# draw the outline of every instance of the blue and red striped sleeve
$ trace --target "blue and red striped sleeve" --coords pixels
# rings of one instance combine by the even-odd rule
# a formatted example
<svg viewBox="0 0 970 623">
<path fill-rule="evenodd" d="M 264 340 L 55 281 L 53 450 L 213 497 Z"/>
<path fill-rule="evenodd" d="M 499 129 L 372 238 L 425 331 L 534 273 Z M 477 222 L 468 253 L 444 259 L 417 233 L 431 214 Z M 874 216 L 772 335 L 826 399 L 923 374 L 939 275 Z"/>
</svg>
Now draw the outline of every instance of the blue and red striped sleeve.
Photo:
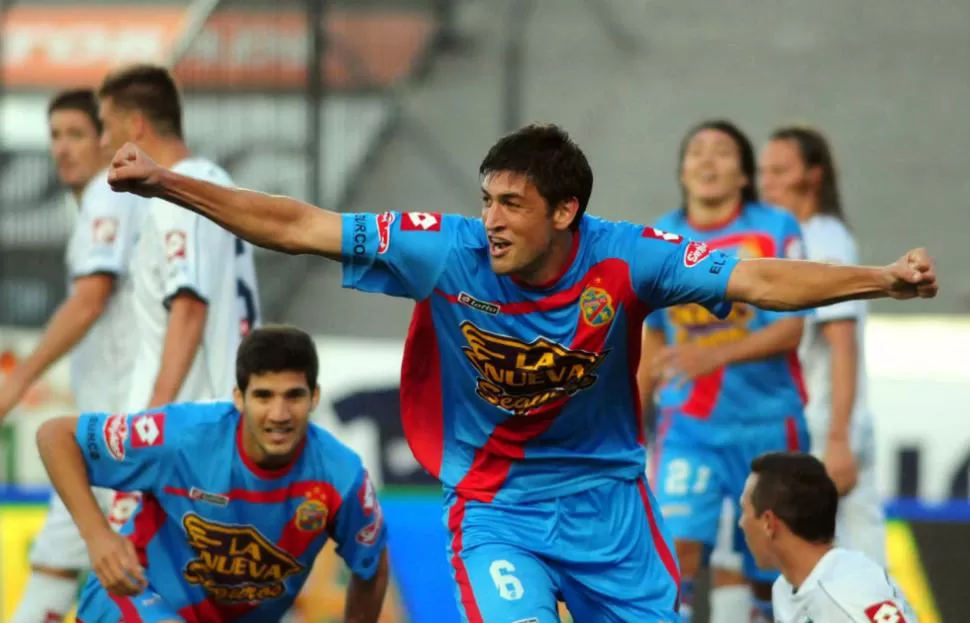
<svg viewBox="0 0 970 623">
<path fill-rule="evenodd" d="M 366 580 L 374 576 L 387 541 L 387 531 L 381 506 L 374 487 L 366 470 L 360 464 L 349 488 L 343 491 L 343 500 L 334 521 L 332 536 L 337 545 L 336 551 L 354 574 Z"/>
</svg>

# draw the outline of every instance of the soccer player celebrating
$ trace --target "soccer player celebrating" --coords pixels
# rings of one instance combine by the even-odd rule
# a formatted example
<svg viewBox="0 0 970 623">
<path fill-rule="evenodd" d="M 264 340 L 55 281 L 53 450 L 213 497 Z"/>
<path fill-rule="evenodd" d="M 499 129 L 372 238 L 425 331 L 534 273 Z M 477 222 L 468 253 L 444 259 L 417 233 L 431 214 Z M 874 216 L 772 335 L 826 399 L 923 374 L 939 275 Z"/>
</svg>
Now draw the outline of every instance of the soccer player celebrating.
<svg viewBox="0 0 970 623">
<path fill-rule="evenodd" d="M 101 131 L 96 97 L 92 90 L 80 89 L 61 92 L 51 100 L 48 109 L 52 153 L 60 181 L 69 188 L 80 209 L 67 252 L 68 275 L 71 281 L 70 295 L 52 316 L 35 350 L 0 384 L 0 421 L 13 409 L 33 383 L 54 363 L 71 351 L 71 386 L 76 406 L 82 410 L 121 410 L 125 407 L 135 349 L 129 333 L 133 313 L 129 263 L 144 211 L 137 206 L 143 200 L 114 194 L 108 184 L 106 168 L 111 156 L 100 147 Z M 70 516 L 58 497 L 54 494 L 44 526 L 37 535 L 30 556 L 32 574 L 12 623 L 31 623 L 61 619 L 68 613 L 76 595 L 78 572 L 87 566 L 87 553 Z M 111 498 L 111 491 L 99 491 L 96 496 L 107 507 Z"/>
<path fill-rule="evenodd" d="M 210 218 L 253 243 L 291 253 L 314 253 L 342 261 L 345 286 L 417 300 L 402 363 L 402 417 L 405 434 L 419 463 L 444 483 L 449 549 L 460 608 L 469 621 L 558 620 L 556 597 L 561 594 L 577 621 L 662 621 L 676 618 L 679 575 L 666 530 L 644 481 L 645 460 L 636 382 L 641 326 L 648 309 L 695 301 L 724 314 L 733 299 L 776 309 L 798 309 L 855 297 L 932 297 L 937 291 L 934 265 L 924 250 L 914 250 L 887 267 L 841 267 L 805 262 L 737 259 L 705 246 L 634 224 L 610 222 L 585 214 L 594 179 L 585 155 L 560 127 L 534 124 L 501 138 L 480 164 L 482 218 L 419 212 L 334 213 L 288 198 L 209 184 L 164 169 L 131 144 L 115 155 L 110 178 L 113 188 L 171 200 Z"/>
<path fill-rule="evenodd" d="M 746 302 L 735 302 L 725 317 L 716 316 L 698 304 L 680 305 L 653 312 L 647 318 L 639 378 L 642 402 L 647 405 L 659 384 L 657 396 L 658 417 L 651 458 L 652 480 L 664 518 L 675 540 L 682 578 L 681 620 L 691 621 L 695 580 L 707 549 L 717 544 L 717 553 L 727 552 L 733 564 L 732 549 L 740 550 L 744 558 L 743 573 L 721 562 L 722 556 L 712 557 L 713 575 L 711 605 L 713 623 L 771 621 L 771 586 L 776 574 L 760 571 L 744 550 L 742 538 L 732 545 L 733 519 L 727 521 L 729 538 L 716 539 L 725 498 L 737 506 L 751 459 L 766 451 L 807 448 L 802 379 L 796 351 L 804 328 L 804 312 L 762 310 Z M 660 230 L 676 233 L 743 258 L 801 257 L 801 233 L 798 223 L 787 211 L 758 203 L 754 148 L 744 134 L 728 121 L 716 120 L 701 123 L 687 133 L 680 151 L 680 175 L 684 204 L 655 223 Z M 746 578 L 755 590 L 753 605 Z"/>
<path fill-rule="evenodd" d="M 94 572 L 82 592 L 77 619 L 88 622 L 149 621 L 159 623 L 265 622 L 278 620 L 294 600 L 328 538 L 336 540 L 338 552 L 353 573 L 347 592 L 347 622 L 377 622 L 389 578 L 382 510 L 359 456 L 308 420 L 319 399 L 317 354 L 311 337 L 291 327 L 267 327 L 251 332 L 240 345 L 235 363 L 237 378 L 232 403 L 184 403 L 131 414 L 90 413 L 47 421 L 37 433 L 38 448 L 52 482 L 74 518 L 87 545 Z M 89 490 L 91 484 L 144 493 L 142 507 L 118 535 L 108 526 Z"/>
<path fill-rule="evenodd" d="M 809 453 L 767 453 L 753 460 L 742 497 L 740 525 L 750 549 L 759 565 L 782 570 L 773 587 L 774 620 L 780 623 L 805 623 L 813 621 L 821 623 L 915 623 L 917 619 L 895 582 L 882 566 L 861 552 L 838 548 L 833 545 L 839 496 L 835 485 L 821 462 Z"/>
<path fill-rule="evenodd" d="M 866 306 L 865 301 L 847 301 L 817 309 L 809 319 L 801 347 L 801 358 L 807 381 L 809 400 L 806 413 L 812 441 L 812 452 L 823 460 L 841 496 L 837 521 L 837 537 L 841 545 L 862 551 L 873 560 L 885 565 L 885 521 L 882 503 L 876 486 L 874 419 L 867 405 L 867 376 L 864 349 Z M 857 246 L 845 223 L 834 162 L 827 140 L 816 130 L 800 127 L 786 127 L 776 130 L 762 152 L 760 177 L 763 196 L 766 200 L 788 209 L 801 221 L 808 259 L 852 265 L 858 261 Z"/>
</svg>

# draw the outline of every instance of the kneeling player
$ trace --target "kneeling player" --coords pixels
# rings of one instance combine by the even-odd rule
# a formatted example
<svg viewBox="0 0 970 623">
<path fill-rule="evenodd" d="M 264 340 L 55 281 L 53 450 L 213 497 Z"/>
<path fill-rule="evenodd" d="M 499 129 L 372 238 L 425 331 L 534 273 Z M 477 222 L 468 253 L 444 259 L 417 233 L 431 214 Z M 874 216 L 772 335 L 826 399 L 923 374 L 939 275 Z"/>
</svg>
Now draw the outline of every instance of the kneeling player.
<svg viewBox="0 0 970 623">
<path fill-rule="evenodd" d="M 74 518 L 86 542 L 95 574 L 83 589 L 78 615 L 79 621 L 209 622 L 278 620 L 294 601 L 329 536 L 337 542 L 337 551 L 353 572 L 347 595 L 348 621 L 377 621 L 388 581 L 385 529 L 379 504 L 360 458 L 325 431 L 307 421 L 319 398 L 317 353 L 309 335 L 288 326 L 257 329 L 243 340 L 236 357 L 237 382 L 232 403 L 185 403 L 129 415 L 94 413 L 48 421 L 37 433 L 38 448 L 52 481 Z M 90 491 L 90 485 L 145 492 L 141 506 L 119 535 L 112 531 Z"/>
<path fill-rule="evenodd" d="M 778 623 L 801 623 L 812 621 L 831 623 L 903 623 L 916 621 L 915 615 L 896 584 L 883 567 L 860 552 L 833 547 L 839 493 L 820 460 L 808 454 L 779 452 L 762 455 L 753 461 L 741 502 L 742 514 L 739 523 L 752 554 L 760 567 L 780 569 L 782 575 L 774 582 L 772 599 L 775 619 Z"/>
</svg>

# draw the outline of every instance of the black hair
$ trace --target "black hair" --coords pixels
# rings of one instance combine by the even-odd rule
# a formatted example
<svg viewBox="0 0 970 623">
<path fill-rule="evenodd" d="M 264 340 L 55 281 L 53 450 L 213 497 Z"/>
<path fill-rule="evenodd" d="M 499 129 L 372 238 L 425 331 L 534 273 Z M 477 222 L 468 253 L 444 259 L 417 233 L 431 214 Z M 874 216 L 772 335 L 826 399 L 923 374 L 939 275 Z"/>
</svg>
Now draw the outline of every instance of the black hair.
<svg viewBox="0 0 970 623">
<path fill-rule="evenodd" d="M 163 66 L 147 64 L 137 64 L 120 69 L 106 77 L 99 88 L 98 94 L 99 98 L 110 98 L 114 104 L 123 109 L 137 111 L 144 115 L 159 134 L 183 138 L 181 96 L 171 72 Z"/>
<path fill-rule="evenodd" d="M 739 153 L 741 169 L 747 180 L 747 185 L 741 189 L 742 203 L 746 204 L 759 201 L 757 178 L 757 168 L 754 148 L 748 137 L 732 122 L 722 119 L 713 119 L 704 121 L 690 128 L 681 142 L 678 161 L 678 182 L 681 178 L 683 164 L 689 143 L 699 132 L 706 130 L 717 130 L 730 136 L 736 145 Z M 681 186 L 684 205 L 686 208 L 686 188 Z"/>
<path fill-rule="evenodd" d="M 478 174 L 483 178 L 493 173 L 506 171 L 527 176 L 547 203 L 550 211 L 563 201 L 576 199 L 580 207 L 571 225 L 572 230 L 578 229 L 582 216 L 585 212 L 592 192 L 593 175 L 589 162 L 581 149 L 562 128 L 554 124 L 531 124 L 502 137 L 491 147 L 481 163 Z"/>
<path fill-rule="evenodd" d="M 298 328 L 286 325 L 268 325 L 253 330 L 242 340 L 237 350 L 236 363 L 236 383 L 239 390 L 245 392 L 252 375 L 290 371 L 301 372 L 305 374 L 308 386 L 311 390 L 316 389 L 319 369 L 319 363 L 315 345 L 310 335 Z"/>
<path fill-rule="evenodd" d="M 756 516 L 770 510 L 798 536 L 807 541 L 817 543 L 828 543 L 834 540 L 838 499 L 838 492 L 823 463 L 811 454 L 800 452 L 772 452 L 756 457 L 751 464 L 751 472 L 759 476 L 750 497 Z"/>
<path fill-rule="evenodd" d="M 55 112 L 63 110 L 72 110 L 84 113 L 91 121 L 98 135 L 102 133 L 102 124 L 98 112 L 98 103 L 96 95 L 93 89 L 77 88 L 62 91 L 56 94 L 50 101 L 47 108 L 48 118 Z"/>
</svg>

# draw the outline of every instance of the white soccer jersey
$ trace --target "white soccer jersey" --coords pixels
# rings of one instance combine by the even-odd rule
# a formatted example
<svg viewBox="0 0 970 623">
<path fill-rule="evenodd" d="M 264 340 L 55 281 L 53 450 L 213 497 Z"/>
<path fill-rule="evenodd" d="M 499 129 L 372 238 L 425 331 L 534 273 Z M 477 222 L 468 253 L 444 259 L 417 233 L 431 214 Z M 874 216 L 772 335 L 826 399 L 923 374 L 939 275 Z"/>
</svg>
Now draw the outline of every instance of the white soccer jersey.
<svg viewBox="0 0 970 623">
<path fill-rule="evenodd" d="M 821 559 L 808 577 L 796 591 L 784 577 L 780 577 L 774 582 L 772 598 L 775 623 L 917 623 L 916 615 L 895 582 L 883 568 L 859 552 L 834 547 Z"/>
<path fill-rule="evenodd" d="M 77 409 L 81 411 L 122 411 L 126 406 L 132 367 L 137 347 L 136 341 L 131 339 L 131 326 L 133 322 L 133 290 L 129 272 L 132 255 L 145 213 L 145 200 L 135 195 L 116 193 L 108 186 L 106 169 L 89 182 L 82 193 L 77 220 L 67 250 L 67 264 L 70 281 L 93 274 L 108 274 L 114 277 L 114 290 L 104 311 L 71 353 L 71 383 Z"/>
<path fill-rule="evenodd" d="M 260 313 L 252 247 L 211 221 L 188 210 L 159 199 L 152 199 L 133 264 L 134 298 L 138 337 L 140 343 L 127 410 L 143 410 L 150 400 L 161 363 L 168 320 L 168 305 L 179 292 L 188 292 L 207 303 L 207 315 L 201 343 L 176 401 L 197 401 L 229 398 L 234 385 L 235 355 L 242 336 L 259 323 Z M 209 160 L 192 157 L 172 167 L 173 172 L 227 186 L 233 183 L 227 172 Z"/>
<path fill-rule="evenodd" d="M 867 372 L 863 344 L 867 306 L 866 301 L 846 301 L 816 309 L 814 314 L 806 317 L 806 325 L 799 351 L 809 397 L 806 414 L 811 433 L 816 439 L 824 439 L 829 427 L 832 397 L 831 370 L 831 352 L 827 341 L 821 333 L 821 325 L 826 322 L 847 319 L 855 320 L 857 335 L 859 342 L 857 383 L 851 435 L 852 445 L 857 449 L 871 434 L 872 420 L 867 401 Z M 856 243 L 847 228 L 839 219 L 826 215 L 817 215 L 801 225 L 806 249 L 806 255 L 809 260 L 846 264 L 858 263 Z"/>
</svg>

